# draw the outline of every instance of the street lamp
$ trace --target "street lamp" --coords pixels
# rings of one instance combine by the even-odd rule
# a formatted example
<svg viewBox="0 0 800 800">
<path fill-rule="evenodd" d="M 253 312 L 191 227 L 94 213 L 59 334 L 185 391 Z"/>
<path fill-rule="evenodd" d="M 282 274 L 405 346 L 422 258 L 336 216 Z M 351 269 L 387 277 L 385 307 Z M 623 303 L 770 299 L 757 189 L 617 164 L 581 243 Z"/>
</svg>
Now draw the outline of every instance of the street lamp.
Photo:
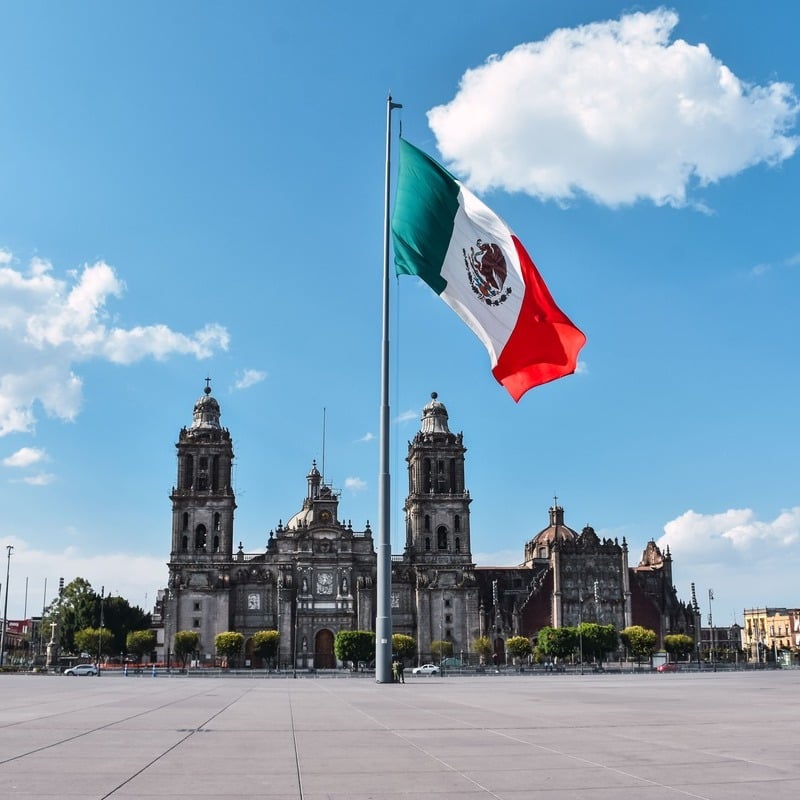
<svg viewBox="0 0 800 800">
<path fill-rule="evenodd" d="M 5 586 L 5 593 L 2 628 L 0 631 L 0 667 L 2 667 L 4 663 L 5 651 L 5 638 L 7 626 L 7 615 L 8 593 L 10 566 L 10 559 L 12 550 L 14 549 L 12 545 L 7 545 L 7 570 Z"/>
<path fill-rule="evenodd" d="M 104 592 L 104 586 L 101 587 L 100 604 L 100 625 L 98 635 L 98 656 L 97 663 L 98 667 L 97 674 L 99 678 L 101 669 L 101 659 L 102 643 L 104 623 L 104 610 L 103 606 Z"/>
<path fill-rule="evenodd" d="M 709 605 L 709 616 L 710 638 L 711 647 L 710 654 L 712 665 L 712 670 L 716 673 L 716 665 L 714 649 L 715 645 L 715 640 L 713 623 L 712 602 L 714 598 L 713 589 L 708 589 Z"/>
</svg>

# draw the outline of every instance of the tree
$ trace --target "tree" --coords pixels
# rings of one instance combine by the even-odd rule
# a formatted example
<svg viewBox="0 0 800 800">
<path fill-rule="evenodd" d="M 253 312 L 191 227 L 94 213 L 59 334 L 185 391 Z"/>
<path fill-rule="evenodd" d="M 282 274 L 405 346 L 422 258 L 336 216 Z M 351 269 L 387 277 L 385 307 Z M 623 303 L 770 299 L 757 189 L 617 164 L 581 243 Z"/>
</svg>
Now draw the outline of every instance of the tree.
<svg viewBox="0 0 800 800">
<path fill-rule="evenodd" d="M 215 650 L 218 656 L 221 656 L 226 662 L 229 667 L 241 653 L 244 641 L 244 637 L 241 633 L 230 631 L 218 633 L 215 639 Z"/>
<path fill-rule="evenodd" d="M 618 645 L 618 635 L 613 625 L 601 625 L 596 623 L 586 622 L 578 626 L 579 635 L 582 639 L 582 646 L 584 658 L 591 657 L 601 664 L 606 653 L 615 650 Z"/>
<path fill-rule="evenodd" d="M 156 635 L 154 631 L 148 630 L 130 631 L 126 637 L 126 652 L 136 656 L 137 662 L 141 662 L 143 656 L 151 654 L 156 645 Z"/>
<path fill-rule="evenodd" d="M 255 633 L 252 638 L 253 653 L 262 659 L 273 664 L 278 652 L 280 640 L 280 633 L 276 630 L 262 630 Z"/>
<path fill-rule="evenodd" d="M 453 650 L 453 645 L 451 641 L 445 640 L 433 640 L 430 646 L 432 655 L 440 660 L 444 658 L 452 656 Z"/>
<path fill-rule="evenodd" d="M 151 615 L 144 612 L 139 606 L 131 606 L 128 600 L 119 596 L 107 597 L 103 600 L 103 616 L 104 626 L 112 632 L 113 640 L 113 653 L 120 653 L 126 650 L 127 635 L 133 631 L 140 631 L 151 628 L 152 622 Z M 99 625 L 100 613 L 98 596 L 95 610 L 97 623 Z"/>
<path fill-rule="evenodd" d="M 514 636 L 507 639 L 506 646 L 508 652 L 512 657 L 516 664 L 516 660 L 528 657 L 532 651 L 532 645 L 530 640 L 524 636 Z"/>
<path fill-rule="evenodd" d="M 487 636 L 480 636 L 473 640 L 473 650 L 479 657 L 481 665 L 485 663 L 485 659 L 491 654 L 492 650 L 491 642 Z"/>
<path fill-rule="evenodd" d="M 694 642 L 693 638 L 685 634 L 671 634 L 664 637 L 664 646 L 668 653 L 675 659 L 687 657 L 694 647 Z"/>
<path fill-rule="evenodd" d="M 111 649 L 113 644 L 113 638 L 111 632 L 104 628 L 97 628 L 87 627 L 75 632 L 73 638 L 76 650 L 80 653 L 87 653 L 93 658 L 100 656 L 106 656 L 115 651 Z"/>
<path fill-rule="evenodd" d="M 398 658 L 403 659 L 410 659 L 415 655 L 417 647 L 416 641 L 413 637 L 403 634 L 393 634 L 392 639 L 392 651 L 397 654 Z"/>
<path fill-rule="evenodd" d="M 176 632 L 173 643 L 173 651 L 176 658 L 180 660 L 183 668 L 185 669 L 188 658 L 199 648 L 199 634 L 193 631 L 187 630 Z"/>
<path fill-rule="evenodd" d="M 654 651 L 657 640 L 657 636 L 656 631 L 637 625 L 627 627 L 620 632 L 619 636 L 623 644 L 636 659 L 638 665 L 642 659 L 649 659 Z"/>
<path fill-rule="evenodd" d="M 340 631 L 336 636 L 334 642 L 334 651 L 337 659 L 342 662 L 351 662 L 355 665 L 362 661 L 369 662 L 373 660 L 375 649 L 375 633 L 368 631 Z"/>
<path fill-rule="evenodd" d="M 45 610 L 43 617 L 43 629 L 49 631 L 51 623 L 57 624 L 56 634 L 60 650 L 65 653 L 72 653 L 76 652 L 75 633 L 80 630 L 91 627 L 99 626 L 99 615 L 94 614 L 98 596 L 85 578 L 76 578 L 65 586 Z"/>
<path fill-rule="evenodd" d="M 553 659 L 566 658 L 570 656 L 574 651 L 578 640 L 576 628 L 569 627 L 555 628 L 547 626 L 540 629 L 537 638 L 537 645 L 540 651 L 547 656 Z"/>
</svg>

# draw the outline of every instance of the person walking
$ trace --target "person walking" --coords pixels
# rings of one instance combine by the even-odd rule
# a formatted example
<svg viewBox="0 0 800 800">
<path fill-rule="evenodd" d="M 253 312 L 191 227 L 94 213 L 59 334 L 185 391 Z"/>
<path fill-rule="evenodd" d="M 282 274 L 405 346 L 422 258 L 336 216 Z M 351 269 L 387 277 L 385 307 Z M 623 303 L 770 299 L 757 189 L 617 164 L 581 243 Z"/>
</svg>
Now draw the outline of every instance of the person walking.
<svg viewBox="0 0 800 800">
<path fill-rule="evenodd" d="M 402 660 L 398 660 L 398 675 L 400 683 L 404 684 L 404 665 Z"/>
</svg>

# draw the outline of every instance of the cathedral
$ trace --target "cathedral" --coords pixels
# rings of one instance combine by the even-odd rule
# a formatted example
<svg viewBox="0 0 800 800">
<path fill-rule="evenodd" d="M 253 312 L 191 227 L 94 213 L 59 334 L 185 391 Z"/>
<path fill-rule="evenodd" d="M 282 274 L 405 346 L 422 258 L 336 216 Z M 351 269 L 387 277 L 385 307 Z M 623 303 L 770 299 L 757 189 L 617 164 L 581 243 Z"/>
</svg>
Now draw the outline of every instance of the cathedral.
<svg viewBox="0 0 800 800">
<path fill-rule="evenodd" d="M 470 514 L 472 498 L 466 484 L 463 434 L 450 432 L 448 411 L 434 392 L 422 411 L 419 430 L 408 444 L 408 494 L 405 501 L 405 544 L 403 554 L 392 555 L 392 630 L 415 638 L 418 662 L 430 660 L 433 641 L 451 642 L 454 656 L 474 663 L 473 641 L 481 635 L 491 640 L 496 660 L 505 661 L 505 641 L 512 636 L 534 637 L 543 626 L 574 626 L 582 622 L 612 623 L 618 631 L 632 624 L 656 630 L 660 644 L 668 633 L 694 634 L 700 622 L 695 608 L 678 600 L 672 581 L 672 558 L 650 540 L 637 566 L 629 566 L 627 542 L 600 538 L 590 526 L 578 533 L 564 523 L 564 509 L 555 501 L 549 512 L 549 524 L 524 545 L 524 560 L 515 567 L 479 567 L 472 561 Z M 220 406 L 208 385 L 194 407 L 192 425 L 181 429 L 177 445 L 177 481 L 171 493 L 172 529 L 168 587 L 159 596 L 164 630 L 163 659 L 168 663 L 176 632 L 190 630 L 199 634 L 199 663 L 213 663 L 215 636 L 224 631 L 239 631 L 245 638 L 244 665 L 264 667 L 252 649 L 252 637 L 258 630 L 280 631 L 279 665 L 287 669 L 335 669 L 334 637 L 341 630 L 375 630 L 377 561 L 372 529 L 356 530 L 339 516 L 339 498 L 313 463 L 306 477 L 306 492 L 299 510 L 271 531 L 265 550 L 246 554 L 241 544 L 234 548 L 235 497 L 231 481 L 234 453 L 230 432 L 220 424 Z"/>
</svg>

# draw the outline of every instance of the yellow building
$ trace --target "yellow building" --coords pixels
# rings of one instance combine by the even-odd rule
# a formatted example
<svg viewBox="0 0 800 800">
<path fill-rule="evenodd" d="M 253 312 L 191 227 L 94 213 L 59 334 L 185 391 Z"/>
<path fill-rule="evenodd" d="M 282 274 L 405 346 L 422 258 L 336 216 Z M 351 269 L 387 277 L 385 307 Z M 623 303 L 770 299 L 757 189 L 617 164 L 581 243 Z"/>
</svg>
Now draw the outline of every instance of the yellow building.
<svg viewBox="0 0 800 800">
<path fill-rule="evenodd" d="M 774 663 L 788 658 L 792 648 L 800 645 L 800 611 L 791 611 L 785 608 L 762 607 L 744 610 L 744 625 L 742 629 L 742 647 L 750 661 L 765 663 L 770 662 Z M 798 629 L 795 633 L 793 627 Z"/>
</svg>

